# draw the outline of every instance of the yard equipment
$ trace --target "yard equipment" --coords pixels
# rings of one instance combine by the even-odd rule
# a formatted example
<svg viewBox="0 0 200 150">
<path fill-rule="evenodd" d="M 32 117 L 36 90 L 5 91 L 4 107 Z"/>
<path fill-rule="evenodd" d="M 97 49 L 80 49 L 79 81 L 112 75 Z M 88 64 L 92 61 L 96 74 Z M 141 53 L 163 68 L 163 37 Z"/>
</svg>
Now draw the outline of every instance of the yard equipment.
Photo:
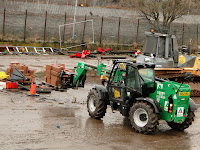
<svg viewBox="0 0 200 150">
<path fill-rule="evenodd" d="M 0 79 L 9 79 L 7 78 L 11 77 L 4 72 L 0 72 Z"/>
<path fill-rule="evenodd" d="M 107 81 L 110 74 L 110 70 L 106 69 L 107 66 L 102 63 L 100 65 L 96 66 L 89 64 L 88 64 L 84 62 L 79 62 L 74 73 L 70 73 L 63 70 L 60 72 L 59 77 L 59 83 L 58 88 L 61 89 L 73 88 L 84 87 L 85 82 L 86 78 L 87 71 L 92 70 L 98 72 L 98 75 L 101 76 L 102 74 L 102 81 L 106 80 Z"/>
<path fill-rule="evenodd" d="M 82 53 L 75 53 L 75 55 L 70 55 L 70 58 L 75 58 L 73 57 L 78 58 L 82 58 L 83 59 L 91 57 L 96 57 L 96 56 L 91 54 L 90 50 L 83 50 Z"/>
<path fill-rule="evenodd" d="M 98 47 L 97 52 L 103 55 L 106 53 L 104 52 L 110 52 L 111 50 L 111 48 L 103 49 L 100 47 Z"/>
<path fill-rule="evenodd" d="M 137 132 L 145 134 L 149 134 L 156 130 L 158 124 L 158 120 L 161 119 L 166 121 L 170 127 L 176 130 L 183 130 L 189 127 L 194 119 L 194 112 L 197 108 L 194 102 L 190 97 L 191 90 L 189 85 L 177 83 L 172 81 L 155 78 L 154 67 L 155 69 L 155 64 L 151 63 L 136 63 L 132 61 L 126 61 L 115 61 L 112 69 L 109 73 L 109 78 L 107 86 L 99 85 L 95 85 L 90 91 L 87 98 L 87 107 L 89 114 L 92 118 L 98 119 L 103 118 L 106 112 L 107 105 L 110 105 L 112 110 L 117 110 L 124 116 L 129 117 L 132 128 Z M 80 73 L 78 70 L 85 67 L 78 64 L 76 75 Z M 185 79 L 190 79 L 190 73 L 186 75 Z M 75 76 L 74 85 L 77 80 L 78 75 Z M 100 68 L 98 73 L 102 73 Z"/>
<path fill-rule="evenodd" d="M 110 105 L 113 111 L 117 110 L 124 116 L 129 117 L 132 128 L 137 132 L 145 134 L 149 134 L 155 131 L 157 127 L 159 119 L 165 120 L 172 129 L 179 130 L 183 130 L 189 127 L 194 119 L 194 112 L 197 108 L 195 103 L 190 97 L 191 90 L 190 86 L 182 83 L 173 82 L 166 79 L 155 78 L 155 71 L 154 73 L 155 64 L 151 63 L 136 63 L 136 61 L 128 60 L 115 60 L 111 69 L 108 68 L 109 66 L 102 63 L 100 65 L 96 66 L 83 62 L 79 62 L 76 68 L 75 73 L 66 73 L 61 71 L 59 79 L 62 86 L 69 88 L 73 88 L 84 87 L 87 71 L 90 70 L 96 71 L 101 77 L 102 81 L 108 81 L 106 86 L 100 85 L 95 85 L 90 91 L 87 98 L 87 107 L 89 114 L 92 118 L 98 119 L 103 118 L 106 112 L 107 105 Z M 184 80 L 191 78 L 191 73 L 188 72 L 185 76 Z"/>
<path fill-rule="evenodd" d="M 22 84 L 21 84 L 15 81 L 21 81 L 19 80 L 27 81 L 31 79 L 26 78 L 22 72 L 20 71 L 15 67 L 14 66 L 14 70 L 11 76 L 8 80 L 8 88 L 7 86 L 8 90 L 10 88 L 17 88 L 18 86 L 25 90 L 30 91 L 30 88 L 27 87 Z M 37 88 L 35 89 L 37 93 L 51 93 L 51 89 L 41 88 Z M 34 93 L 29 93 L 32 94 Z"/>
<path fill-rule="evenodd" d="M 60 50 L 50 47 L 40 47 L 24 46 L 14 46 L 4 45 L 0 45 L 0 54 L 47 54 L 56 53 L 61 54 L 63 55 L 64 53 Z"/>
<path fill-rule="evenodd" d="M 13 83 L 12 85 L 13 82 L 18 83 L 16 84 L 26 90 L 28 90 L 30 89 L 15 81 L 20 81 L 21 80 L 25 81 L 28 80 L 21 71 L 19 71 L 16 67 L 12 67 L 14 68 L 13 72 L 11 76 L 8 80 L 8 81 L 12 81 L 11 82 L 8 88 L 13 88 Z M 14 87 L 17 88 L 17 87 L 18 86 Z"/>
<path fill-rule="evenodd" d="M 21 71 L 20 71 L 15 67 L 13 67 L 14 69 L 12 74 L 10 78 L 9 77 L 9 81 L 15 81 L 24 80 L 28 80 Z"/>
<path fill-rule="evenodd" d="M 200 84 L 200 59 L 199 57 L 191 56 L 191 50 L 184 47 L 182 49 L 182 53 L 179 53 L 177 41 L 175 35 L 157 33 L 153 32 L 145 32 L 146 36 L 146 37 L 143 49 L 142 54 L 138 55 L 135 55 L 136 58 L 138 62 L 147 62 L 149 61 L 156 64 L 155 69 L 155 75 L 158 77 L 167 78 L 171 81 L 175 81 L 181 83 L 183 82 L 190 85 L 192 90 L 191 91 L 191 96 L 200 96 L 200 92 L 199 88 Z M 190 81 L 184 81 L 184 74 L 189 71 L 192 75 L 192 77 Z"/>
</svg>

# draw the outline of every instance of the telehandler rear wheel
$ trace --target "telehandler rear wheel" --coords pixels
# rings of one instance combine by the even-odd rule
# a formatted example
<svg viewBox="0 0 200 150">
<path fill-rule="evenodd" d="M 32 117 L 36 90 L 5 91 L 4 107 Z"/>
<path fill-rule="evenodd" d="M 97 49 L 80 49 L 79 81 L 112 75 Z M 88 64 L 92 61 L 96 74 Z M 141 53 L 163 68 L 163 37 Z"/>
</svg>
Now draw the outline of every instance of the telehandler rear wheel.
<svg viewBox="0 0 200 150">
<path fill-rule="evenodd" d="M 146 102 L 145 102 L 139 101 L 141 102 L 136 102 L 131 108 L 129 114 L 130 124 L 131 122 L 132 127 L 136 132 L 145 134 L 149 134 L 156 130 L 158 123 L 158 117 L 154 110 L 154 109 L 151 105 Z"/>
<path fill-rule="evenodd" d="M 189 109 L 188 115 L 184 122 L 180 124 L 179 123 L 171 122 L 167 122 L 170 127 L 175 130 L 182 131 L 189 127 L 191 125 L 194 120 L 194 116 L 195 116 L 193 111 L 190 111 Z"/>
<path fill-rule="evenodd" d="M 89 114 L 92 118 L 98 119 L 103 118 L 103 115 L 104 117 L 106 112 L 107 106 L 107 105 L 106 101 L 100 100 L 98 94 L 97 90 L 93 89 L 91 90 L 90 91 L 87 98 L 87 107 Z"/>
</svg>

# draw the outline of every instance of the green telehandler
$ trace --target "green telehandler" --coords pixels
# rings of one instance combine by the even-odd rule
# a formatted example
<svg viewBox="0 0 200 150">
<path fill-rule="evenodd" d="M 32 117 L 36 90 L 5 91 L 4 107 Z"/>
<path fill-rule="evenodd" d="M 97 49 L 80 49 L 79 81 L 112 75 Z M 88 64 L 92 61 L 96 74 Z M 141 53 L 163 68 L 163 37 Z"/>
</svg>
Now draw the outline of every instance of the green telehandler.
<svg viewBox="0 0 200 150">
<path fill-rule="evenodd" d="M 107 105 L 110 105 L 112 110 L 117 110 L 124 116 L 128 117 L 130 119 L 130 123 L 132 127 L 136 132 L 144 134 L 149 134 L 155 131 L 160 119 L 165 120 L 172 129 L 178 130 L 182 131 L 190 126 L 194 120 L 194 112 L 197 108 L 195 103 L 190 97 L 191 89 L 189 85 L 175 82 L 165 79 L 155 78 L 155 71 L 154 73 L 155 64 L 151 63 L 137 63 L 133 61 L 127 60 L 122 61 L 114 61 L 113 65 L 111 70 L 106 68 L 107 66 L 102 63 L 96 67 L 92 65 L 81 62 L 78 63 L 76 70 L 68 84 L 72 87 L 83 87 L 86 79 L 86 75 L 88 70 L 93 70 L 98 72 L 98 75 L 102 75 L 106 77 L 108 81 L 106 86 L 100 85 L 95 85 L 90 91 L 87 98 L 87 107 L 89 114 L 92 118 L 99 119 L 103 118 L 105 116 Z M 189 80 L 191 77 L 191 73 L 186 73 L 185 80 Z"/>
</svg>

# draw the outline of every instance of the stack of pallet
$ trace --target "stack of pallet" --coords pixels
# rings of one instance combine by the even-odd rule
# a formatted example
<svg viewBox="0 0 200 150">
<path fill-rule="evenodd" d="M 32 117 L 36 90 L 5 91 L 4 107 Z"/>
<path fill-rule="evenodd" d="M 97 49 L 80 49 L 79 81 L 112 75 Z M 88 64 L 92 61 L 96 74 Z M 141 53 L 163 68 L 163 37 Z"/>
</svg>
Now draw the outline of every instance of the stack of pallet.
<svg viewBox="0 0 200 150">
<path fill-rule="evenodd" d="M 17 82 L 22 83 L 30 84 L 31 82 L 35 82 L 34 70 L 29 69 L 28 66 L 27 66 L 23 64 L 21 64 L 17 62 L 12 62 L 11 61 L 10 66 L 11 67 L 7 68 L 7 74 L 11 76 L 14 70 L 14 67 L 18 69 L 21 73 L 23 73 L 26 78 L 30 80 L 26 81 L 21 80 Z"/>
<path fill-rule="evenodd" d="M 65 64 L 52 64 L 50 65 L 46 65 L 46 83 L 50 84 L 54 86 L 58 86 L 59 82 L 59 75 L 61 70 L 65 70 Z"/>
</svg>

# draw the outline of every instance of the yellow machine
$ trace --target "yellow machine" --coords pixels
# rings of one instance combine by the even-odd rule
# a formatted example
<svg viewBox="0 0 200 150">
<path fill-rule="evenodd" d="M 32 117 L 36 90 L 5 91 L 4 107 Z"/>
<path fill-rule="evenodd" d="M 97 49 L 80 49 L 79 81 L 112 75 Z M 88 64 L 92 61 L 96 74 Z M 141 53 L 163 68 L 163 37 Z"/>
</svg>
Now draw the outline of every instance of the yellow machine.
<svg viewBox="0 0 200 150">
<path fill-rule="evenodd" d="M 179 53 L 177 39 L 175 35 L 151 32 L 145 32 L 146 36 L 146 37 L 143 49 L 142 54 L 135 56 L 137 60 L 137 62 L 144 62 L 148 61 L 156 64 L 155 70 L 156 76 L 156 77 L 167 78 L 171 81 L 175 81 L 181 83 L 189 84 L 191 88 L 191 96 L 200 96 L 200 88 L 199 90 L 200 84 L 200 59 L 199 57 L 191 56 L 191 44 L 189 44 L 189 48 L 185 47 L 187 46 L 182 46 L 182 50 Z M 191 81 L 186 81 L 184 80 L 184 76 L 186 72 L 190 72 L 192 75 Z"/>
</svg>

